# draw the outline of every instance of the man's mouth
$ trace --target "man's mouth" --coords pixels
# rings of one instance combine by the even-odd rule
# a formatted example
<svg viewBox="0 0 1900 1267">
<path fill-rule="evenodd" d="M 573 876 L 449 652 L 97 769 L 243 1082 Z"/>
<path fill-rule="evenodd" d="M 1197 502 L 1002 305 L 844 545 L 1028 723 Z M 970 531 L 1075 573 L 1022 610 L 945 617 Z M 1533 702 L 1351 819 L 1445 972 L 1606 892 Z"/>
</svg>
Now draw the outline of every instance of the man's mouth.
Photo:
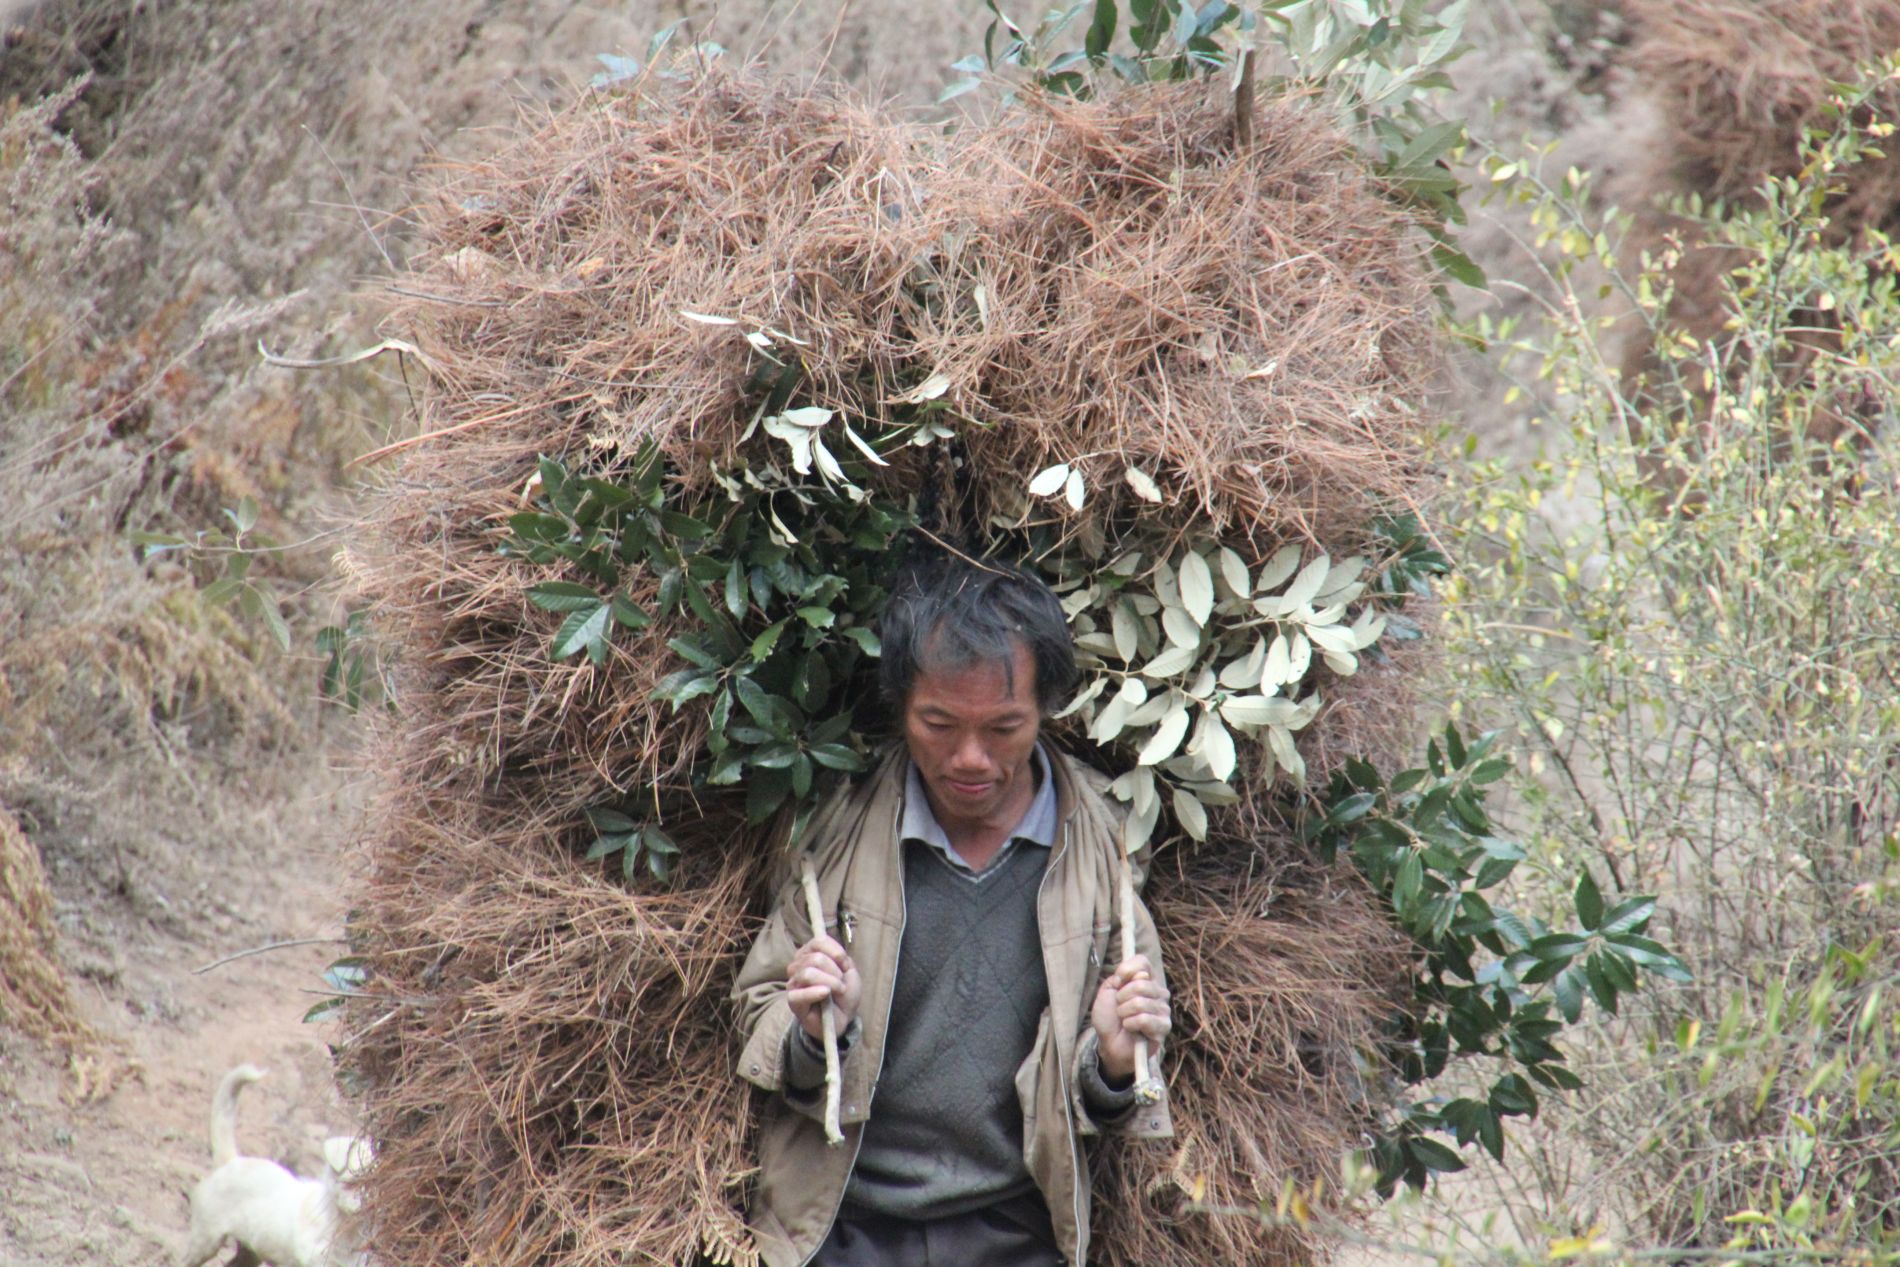
<svg viewBox="0 0 1900 1267">
<path fill-rule="evenodd" d="M 986 780 L 970 782 L 963 781 L 951 778 L 946 778 L 945 783 L 954 793 L 967 797 L 975 797 L 985 794 L 993 785 L 993 781 Z"/>
</svg>

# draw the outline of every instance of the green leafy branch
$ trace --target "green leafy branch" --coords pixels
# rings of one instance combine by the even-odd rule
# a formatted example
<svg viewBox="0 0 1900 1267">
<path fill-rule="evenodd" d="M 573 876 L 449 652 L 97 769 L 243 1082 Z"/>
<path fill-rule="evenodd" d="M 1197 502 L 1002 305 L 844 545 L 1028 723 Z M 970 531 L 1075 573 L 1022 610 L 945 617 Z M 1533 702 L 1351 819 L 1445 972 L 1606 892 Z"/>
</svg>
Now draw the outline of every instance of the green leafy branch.
<svg viewBox="0 0 1900 1267">
<path fill-rule="evenodd" d="M 232 530 L 206 529 L 189 536 L 138 529 L 127 534 L 130 541 L 141 549 L 145 562 L 166 555 L 177 559 L 190 571 L 204 601 L 216 606 L 234 606 L 246 617 L 261 622 L 282 651 L 289 651 L 292 637 L 282 610 L 282 602 L 271 585 L 251 574 L 256 558 L 281 548 L 254 529 L 261 509 L 255 499 L 245 495 L 236 506 L 221 509 Z"/>
<path fill-rule="evenodd" d="M 718 473 L 709 493 L 669 508 L 665 464 L 648 444 L 621 477 L 575 475 L 557 458 L 541 459 L 536 509 L 512 516 L 503 551 L 537 563 L 566 562 L 593 581 L 544 580 L 527 589 L 531 603 L 563 617 L 549 644 L 555 660 L 585 656 L 604 666 L 617 630 L 641 630 L 658 621 L 680 630 L 665 645 L 685 663 L 658 683 L 656 696 L 677 710 L 695 700 L 709 711 L 708 760 L 696 776 L 708 787 L 745 785 L 747 816 L 762 822 L 787 800 L 811 797 L 821 772 L 864 769 L 865 749 L 855 734 L 861 672 L 880 651 L 873 624 L 884 597 L 881 577 L 895 539 L 909 523 L 907 511 L 862 494 L 845 493 L 847 465 L 837 467 L 841 482 L 807 481 L 769 462 Z M 674 851 L 659 827 L 667 807 L 655 805 L 639 820 L 616 808 L 596 810 L 594 857 L 621 850 L 630 875 L 642 848 L 655 875 L 663 876 Z M 649 586 L 651 610 L 625 582 L 634 577 Z M 861 474 L 861 457 L 849 462 L 850 474 Z"/>
<path fill-rule="evenodd" d="M 1395 923 L 1412 937 L 1419 958 L 1411 1006 L 1392 1038 L 1399 1080 L 1413 1086 L 1442 1075 L 1452 1058 L 1491 1058 L 1507 1065 L 1481 1098 L 1434 1099 L 1407 1104 L 1368 1150 L 1380 1193 L 1389 1195 L 1399 1182 L 1421 1188 L 1431 1173 L 1463 1170 L 1459 1154 L 1431 1135 L 1448 1134 L 1462 1147 L 1476 1142 L 1501 1161 L 1505 1151 L 1504 1119 L 1538 1113 L 1538 1087 L 1568 1090 L 1582 1086 L 1554 1041 L 1566 1025 L 1578 1022 L 1588 1001 L 1610 1014 L 1648 977 L 1687 982 L 1690 973 L 1676 955 L 1646 934 L 1657 902 L 1644 894 L 1609 903 L 1586 868 L 1571 895 L 1577 925 L 1562 929 L 1493 904 L 1484 894 L 1503 884 L 1526 855 L 1517 843 L 1497 836 L 1485 804 L 1487 790 L 1510 773 L 1509 760 L 1493 754 L 1497 731 L 1466 745 L 1454 724 L 1427 748 L 1426 765 L 1384 779 L 1367 761 L 1352 760 L 1336 776 L 1301 832 L 1327 861 L 1346 853 L 1390 908 Z"/>
</svg>

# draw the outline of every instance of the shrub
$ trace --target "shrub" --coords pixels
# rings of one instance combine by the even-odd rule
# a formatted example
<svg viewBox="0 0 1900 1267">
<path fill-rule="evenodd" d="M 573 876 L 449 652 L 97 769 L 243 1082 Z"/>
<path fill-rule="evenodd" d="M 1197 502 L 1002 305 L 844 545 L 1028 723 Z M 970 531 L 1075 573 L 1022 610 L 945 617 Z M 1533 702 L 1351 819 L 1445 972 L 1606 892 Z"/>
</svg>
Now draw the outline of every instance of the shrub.
<svg viewBox="0 0 1900 1267">
<path fill-rule="evenodd" d="M 1793 173 L 1765 181 L 1745 206 L 1679 206 L 1697 239 L 1721 244 L 1723 321 L 1698 320 L 1691 331 L 1670 314 L 1671 271 L 1683 260 L 1679 244 L 1645 255 L 1620 288 L 1657 369 L 1640 410 L 1622 378 L 1583 265 L 1613 262 L 1613 240 L 1578 204 L 1576 178 L 1546 184 L 1531 163 L 1494 155 L 1489 170 L 1562 253 L 1545 318 L 1529 331 L 1473 327 L 1554 402 L 1549 444 L 1527 468 L 1489 459 L 1454 467 L 1448 661 L 1464 667 L 1462 708 L 1521 733 L 1540 779 L 1514 808 L 1536 865 L 1521 871 L 1519 895 L 1534 906 L 1570 900 L 1548 877 L 1583 864 L 1604 882 L 1606 900 L 1638 888 L 1663 894 L 1662 923 L 1697 977 L 1600 1019 L 1577 1063 L 1602 1092 L 1533 1135 L 1526 1164 L 1494 1179 L 1523 1239 L 1582 1234 L 1552 1252 L 1616 1254 L 1624 1244 L 1769 1257 L 1892 1256 L 1900 1210 L 1900 1079 L 1894 943 L 1900 861 L 1900 712 L 1893 613 L 1900 604 L 1900 519 L 1891 379 L 1900 362 L 1900 317 L 1891 244 L 1878 230 L 1833 235 L 1828 211 L 1892 127 L 1872 110 L 1900 69 L 1889 62 L 1863 87 L 1834 92 Z"/>
</svg>

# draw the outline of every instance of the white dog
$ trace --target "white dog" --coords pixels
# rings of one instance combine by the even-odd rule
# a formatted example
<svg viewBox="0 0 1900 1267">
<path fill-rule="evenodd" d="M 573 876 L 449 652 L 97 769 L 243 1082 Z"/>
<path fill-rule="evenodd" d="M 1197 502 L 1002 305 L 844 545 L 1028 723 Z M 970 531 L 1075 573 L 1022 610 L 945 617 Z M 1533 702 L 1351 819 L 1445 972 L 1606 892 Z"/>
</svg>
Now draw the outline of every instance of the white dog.
<svg viewBox="0 0 1900 1267">
<path fill-rule="evenodd" d="M 279 1267 L 337 1267 L 347 1260 L 335 1244 L 338 1209 L 353 1210 L 357 1204 L 343 1185 L 361 1173 L 372 1156 L 367 1140 L 333 1136 L 322 1145 L 327 1167 L 322 1179 L 303 1179 L 273 1161 L 238 1155 L 235 1134 L 236 1102 L 242 1087 L 265 1076 L 256 1066 L 242 1065 L 225 1074 L 212 1101 L 209 1131 L 214 1168 L 193 1190 L 190 1200 L 190 1238 L 180 1260 L 181 1267 L 199 1267 L 215 1255 L 228 1238 L 254 1257 Z"/>
</svg>

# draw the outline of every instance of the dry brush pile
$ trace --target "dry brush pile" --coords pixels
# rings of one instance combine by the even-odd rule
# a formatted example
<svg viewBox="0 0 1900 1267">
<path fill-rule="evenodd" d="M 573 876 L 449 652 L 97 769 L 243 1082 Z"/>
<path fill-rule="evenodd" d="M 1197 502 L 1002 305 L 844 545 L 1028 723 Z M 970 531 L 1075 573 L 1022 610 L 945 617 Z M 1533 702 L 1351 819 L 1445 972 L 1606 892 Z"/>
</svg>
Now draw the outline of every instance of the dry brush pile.
<svg viewBox="0 0 1900 1267">
<path fill-rule="evenodd" d="M 1654 192 L 1651 204 L 1637 208 L 1628 260 L 1644 249 L 1667 261 L 1666 324 L 1705 344 L 1722 345 L 1733 324 L 1732 273 L 1748 259 L 1746 247 L 1714 239 L 1698 222 L 1665 204 L 1688 197 L 1751 208 L 1763 205 L 1763 183 L 1796 178 L 1811 158 L 1802 148 L 1809 130 L 1832 131 L 1836 85 L 1858 83 L 1869 68 L 1900 50 L 1900 4 L 1893 0 L 1694 0 L 1689 4 L 1640 0 L 1629 8 L 1636 34 L 1630 60 L 1667 126 L 1641 187 Z M 1890 234 L 1900 225 L 1900 153 L 1867 154 L 1837 182 L 1828 199 L 1826 233 L 1832 245 L 1863 245 L 1869 231 Z M 1839 346 L 1838 315 L 1812 308 L 1796 316 L 1797 334 L 1776 355 L 1775 373 L 1785 382 L 1801 379 Z M 1817 441 L 1863 443 L 1879 412 L 1879 401 L 1855 396 L 1816 414 L 1809 429 Z M 1636 341 L 1625 360 L 1625 375 L 1647 379 L 1646 399 L 1661 403 L 1702 393 L 1673 381 L 1649 339 Z M 1900 109 L 1900 87 L 1889 77 L 1872 92 L 1850 121 L 1862 127 L 1874 119 L 1895 120 Z M 1741 374 L 1749 358 L 1737 355 L 1729 369 Z"/>
<path fill-rule="evenodd" d="M 1253 662 L 1250 703 L 1229 720 L 1168 686 L 1199 720 L 1104 721 L 1111 695 L 1079 701 L 1062 736 L 1107 769 L 1173 727 L 1163 811 L 1156 783 L 1123 791 L 1166 839 L 1148 889 L 1176 982 L 1172 1144 L 1097 1149 L 1097 1257 L 1117 1265 L 1282 1261 L 1302 1248 L 1289 1232 L 1186 1213 L 1188 1197 L 1245 1205 L 1333 1168 L 1372 1112 L 1355 1066 L 1405 995 L 1406 945 L 1355 873 L 1321 866 L 1284 825 L 1290 767 L 1321 775 L 1351 751 L 1388 751 L 1408 736 L 1406 674 L 1382 654 L 1359 568 L 1315 559 L 1379 558 L 1374 522 L 1413 493 L 1412 410 L 1430 353 L 1431 297 L 1415 240 L 1327 126 L 1291 104 L 1264 106 L 1253 153 L 1235 155 L 1231 108 L 1212 89 L 1158 88 L 1094 103 L 1035 99 L 949 140 L 821 89 L 713 75 L 585 99 L 490 160 L 455 171 L 424 209 L 423 244 L 390 325 L 425 364 L 420 440 L 403 446 L 347 557 L 400 659 L 353 931 L 369 974 L 348 1014 L 347 1058 L 381 1154 L 367 1191 L 374 1247 L 405 1264 L 745 1261 L 749 1110 L 725 996 L 781 854 L 785 813 L 821 767 L 862 764 L 868 717 L 855 716 L 882 570 L 915 537 L 1031 551 L 1066 596 L 1097 680 L 1138 676 L 1103 666 L 1172 654 L 1182 609 L 1212 627 L 1279 610 L 1299 655 L 1278 705 Z M 737 740 L 740 714 L 800 733 Z M 620 535 L 582 548 L 610 517 Z"/>
</svg>

